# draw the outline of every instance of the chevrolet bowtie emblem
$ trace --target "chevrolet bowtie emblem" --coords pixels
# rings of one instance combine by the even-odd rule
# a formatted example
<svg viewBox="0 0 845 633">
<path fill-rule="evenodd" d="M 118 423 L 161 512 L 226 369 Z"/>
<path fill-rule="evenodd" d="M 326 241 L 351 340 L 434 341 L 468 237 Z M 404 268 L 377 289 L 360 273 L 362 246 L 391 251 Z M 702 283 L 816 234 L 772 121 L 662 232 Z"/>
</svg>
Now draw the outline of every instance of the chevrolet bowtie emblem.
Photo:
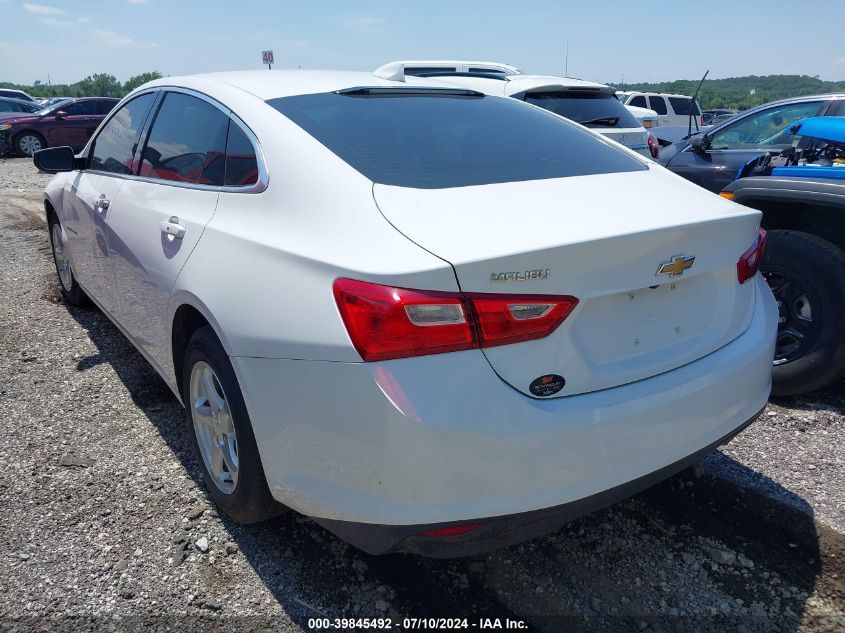
<svg viewBox="0 0 845 633">
<path fill-rule="evenodd" d="M 688 269 L 692 267 L 695 260 L 695 256 L 676 255 L 669 259 L 660 263 L 655 276 L 666 275 L 670 277 L 680 276 Z"/>
</svg>

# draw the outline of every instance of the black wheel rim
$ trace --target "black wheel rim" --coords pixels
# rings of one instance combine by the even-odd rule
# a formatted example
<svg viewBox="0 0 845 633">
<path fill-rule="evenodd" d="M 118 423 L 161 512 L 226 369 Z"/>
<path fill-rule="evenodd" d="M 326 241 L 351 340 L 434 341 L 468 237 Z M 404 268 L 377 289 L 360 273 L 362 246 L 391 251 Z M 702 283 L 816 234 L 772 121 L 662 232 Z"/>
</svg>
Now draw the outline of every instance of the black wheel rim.
<svg viewBox="0 0 845 633">
<path fill-rule="evenodd" d="M 809 282 L 794 271 L 780 266 L 765 265 L 760 267 L 763 275 L 772 291 L 777 302 L 779 315 L 774 365 L 780 365 L 793 361 L 802 356 L 813 346 L 821 330 L 822 316 L 820 299 Z"/>
</svg>

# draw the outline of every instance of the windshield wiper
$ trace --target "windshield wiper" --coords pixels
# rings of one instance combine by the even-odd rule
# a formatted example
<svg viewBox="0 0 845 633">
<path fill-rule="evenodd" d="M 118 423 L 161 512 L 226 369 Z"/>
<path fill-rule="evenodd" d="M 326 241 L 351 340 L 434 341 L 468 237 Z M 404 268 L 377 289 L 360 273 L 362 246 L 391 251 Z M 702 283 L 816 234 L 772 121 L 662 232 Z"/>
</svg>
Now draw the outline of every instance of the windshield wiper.
<svg viewBox="0 0 845 633">
<path fill-rule="evenodd" d="M 617 125 L 619 121 L 619 117 L 604 117 L 602 118 L 598 118 L 586 121 L 579 121 L 578 123 L 585 126 L 594 125 L 598 125 L 610 127 L 613 127 Z"/>
</svg>

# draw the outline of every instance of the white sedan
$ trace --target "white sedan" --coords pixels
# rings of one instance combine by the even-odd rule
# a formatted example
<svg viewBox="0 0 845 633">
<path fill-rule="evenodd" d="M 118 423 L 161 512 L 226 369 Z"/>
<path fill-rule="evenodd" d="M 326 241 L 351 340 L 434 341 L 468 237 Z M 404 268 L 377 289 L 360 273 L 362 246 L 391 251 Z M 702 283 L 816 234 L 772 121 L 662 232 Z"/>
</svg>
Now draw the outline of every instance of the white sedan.
<svg viewBox="0 0 845 633">
<path fill-rule="evenodd" d="M 44 201 L 62 294 L 69 305 L 96 304 L 143 354 L 184 404 L 209 493 L 237 522 L 257 522 L 292 507 L 369 553 L 408 551 L 446 557 L 480 551 L 533 537 L 666 478 L 753 422 L 767 400 L 777 321 L 776 303 L 757 270 L 763 242 L 758 212 L 719 198 L 595 133 L 530 104 L 462 89 L 383 79 L 361 72 L 256 71 L 159 79 L 124 98 L 77 157 L 66 147 L 36 153 L 36 166 L 58 174 L 46 188 Z"/>
</svg>

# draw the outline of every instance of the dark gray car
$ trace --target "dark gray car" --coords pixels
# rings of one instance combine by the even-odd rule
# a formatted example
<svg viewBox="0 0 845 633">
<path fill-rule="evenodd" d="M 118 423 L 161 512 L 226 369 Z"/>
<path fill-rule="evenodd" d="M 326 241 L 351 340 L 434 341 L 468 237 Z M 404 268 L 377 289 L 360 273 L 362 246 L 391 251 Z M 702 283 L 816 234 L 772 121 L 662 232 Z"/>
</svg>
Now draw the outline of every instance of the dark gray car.
<svg viewBox="0 0 845 633">
<path fill-rule="evenodd" d="M 685 140 L 680 141 L 661 150 L 659 162 L 670 170 L 717 194 L 735 180 L 738 169 L 747 162 L 767 151 L 778 151 L 800 142 L 800 138 L 787 133 L 789 126 L 797 120 L 813 116 L 845 116 L 845 93 L 800 97 L 772 102 L 740 114 L 730 120 Z"/>
</svg>

